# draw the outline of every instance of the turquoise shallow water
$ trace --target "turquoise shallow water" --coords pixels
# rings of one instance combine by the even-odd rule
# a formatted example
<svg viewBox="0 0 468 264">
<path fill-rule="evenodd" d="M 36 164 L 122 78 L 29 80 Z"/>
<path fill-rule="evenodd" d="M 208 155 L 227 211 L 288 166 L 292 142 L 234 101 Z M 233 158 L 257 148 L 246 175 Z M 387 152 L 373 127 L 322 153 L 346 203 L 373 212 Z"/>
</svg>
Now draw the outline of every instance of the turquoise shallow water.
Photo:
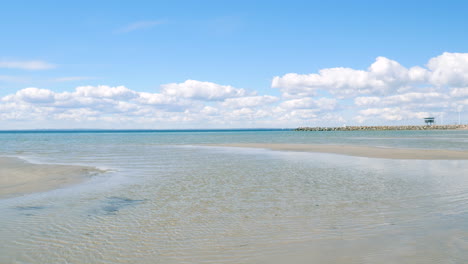
<svg viewBox="0 0 468 264">
<path fill-rule="evenodd" d="M 38 163 L 88 165 L 109 170 L 80 184 L 51 191 L 0 200 L 0 263 L 285 263 L 466 263 L 468 257 L 468 161 L 387 160 L 315 153 L 302 153 L 249 149 L 197 146 L 204 143 L 287 143 L 346 144 L 395 147 L 468 150 L 466 131 L 297 132 L 287 131 L 191 132 L 107 133 L 0 133 L 0 156 L 14 156 Z"/>
</svg>

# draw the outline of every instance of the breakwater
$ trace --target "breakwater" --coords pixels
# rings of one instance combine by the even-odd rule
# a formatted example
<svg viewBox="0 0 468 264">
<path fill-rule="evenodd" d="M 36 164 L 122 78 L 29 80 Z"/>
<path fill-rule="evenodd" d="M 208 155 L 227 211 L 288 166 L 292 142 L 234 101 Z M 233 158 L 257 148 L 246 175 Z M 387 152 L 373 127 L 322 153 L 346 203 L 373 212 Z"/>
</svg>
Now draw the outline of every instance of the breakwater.
<svg viewBox="0 0 468 264">
<path fill-rule="evenodd" d="M 407 125 L 403 126 L 354 126 L 332 127 L 300 127 L 293 130 L 296 131 L 359 131 L 361 130 L 366 131 L 373 130 L 377 131 L 386 130 L 449 130 L 464 129 L 468 129 L 468 125 Z"/>
</svg>

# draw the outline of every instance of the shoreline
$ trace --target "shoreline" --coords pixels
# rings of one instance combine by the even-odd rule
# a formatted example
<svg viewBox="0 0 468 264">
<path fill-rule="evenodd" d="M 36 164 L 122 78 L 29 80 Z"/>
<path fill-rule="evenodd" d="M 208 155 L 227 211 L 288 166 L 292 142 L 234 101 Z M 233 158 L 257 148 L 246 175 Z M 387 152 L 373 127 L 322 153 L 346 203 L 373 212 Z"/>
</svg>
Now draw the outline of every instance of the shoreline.
<svg viewBox="0 0 468 264">
<path fill-rule="evenodd" d="M 376 131 L 399 130 L 468 130 L 468 125 L 407 125 L 403 126 L 354 126 L 332 127 L 300 127 L 293 130 L 294 131 Z"/>
<path fill-rule="evenodd" d="M 92 175 L 101 171 L 92 167 L 73 165 L 39 164 L 34 164 L 19 158 L 11 157 L 0 157 L 0 199 L 15 197 L 27 194 L 39 192 L 43 192 L 80 183 L 84 181 Z"/>
<path fill-rule="evenodd" d="M 388 148 L 352 145 L 331 145 L 309 144 L 293 144 L 271 143 L 238 143 L 234 144 L 207 144 L 203 146 L 227 147 L 250 148 L 256 148 L 280 151 L 311 152 L 334 154 L 361 157 L 374 158 L 391 159 L 424 160 L 468 160 L 468 151 L 447 150 L 427 149 L 415 149 L 393 148 Z"/>
</svg>

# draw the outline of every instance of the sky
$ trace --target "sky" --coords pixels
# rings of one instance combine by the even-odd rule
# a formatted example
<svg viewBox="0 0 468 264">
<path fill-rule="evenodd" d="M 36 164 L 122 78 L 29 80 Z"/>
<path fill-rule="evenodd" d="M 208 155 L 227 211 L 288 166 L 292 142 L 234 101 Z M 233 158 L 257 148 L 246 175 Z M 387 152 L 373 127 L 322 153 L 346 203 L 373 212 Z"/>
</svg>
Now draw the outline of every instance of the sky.
<svg viewBox="0 0 468 264">
<path fill-rule="evenodd" d="M 243 128 L 290 128 L 305 126 L 384 125 L 422 125 L 424 117 L 434 116 L 438 124 L 468 123 L 468 11 L 468 1 L 293 1 L 75 1 L 18 1 L 3 1 L 0 11 L 0 130 L 10 129 L 85 128 L 136 129 Z"/>
</svg>

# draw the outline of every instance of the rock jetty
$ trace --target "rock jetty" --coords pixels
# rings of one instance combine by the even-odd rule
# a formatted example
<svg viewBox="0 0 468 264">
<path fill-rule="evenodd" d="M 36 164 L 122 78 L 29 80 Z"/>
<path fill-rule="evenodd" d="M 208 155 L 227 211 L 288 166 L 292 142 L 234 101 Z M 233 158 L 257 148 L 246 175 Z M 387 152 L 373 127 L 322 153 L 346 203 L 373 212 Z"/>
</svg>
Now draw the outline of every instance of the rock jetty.
<svg viewBox="0 0 468 264">
<path fill-rule="evenodd" d="M 468 129 L 468 125 L 410 125 L 404 126 L 354 126 L 332 127 L 300 127 L 293 130 L 296 131 L 373 131 L 394 130 L 451 130 L 464 129 Z"/>
</svg>

